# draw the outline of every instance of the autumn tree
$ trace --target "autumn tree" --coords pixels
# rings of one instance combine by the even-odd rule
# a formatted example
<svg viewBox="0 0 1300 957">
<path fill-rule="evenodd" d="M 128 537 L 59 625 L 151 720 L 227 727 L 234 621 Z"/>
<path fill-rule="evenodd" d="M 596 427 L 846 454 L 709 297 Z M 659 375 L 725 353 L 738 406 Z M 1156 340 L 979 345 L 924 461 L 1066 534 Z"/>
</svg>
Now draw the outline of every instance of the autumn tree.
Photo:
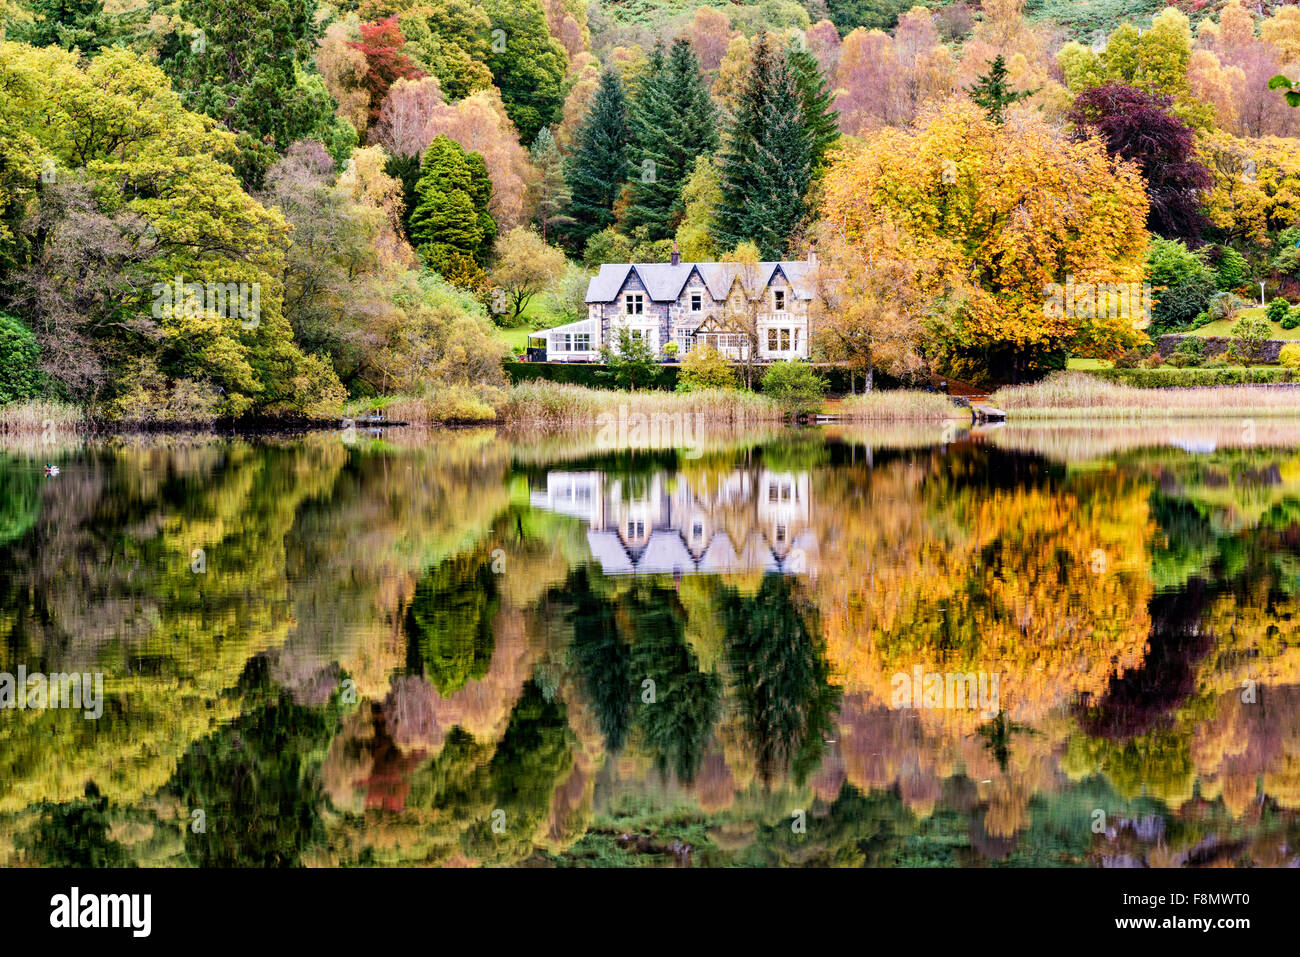
<svg viewBox="0 0 1300 957">
<path fill-rule="evenodd" d="M 840 157 L 826 177 L 823 216 L 851 245 L 866 246 L 880 228 L 897 237 L 896 254 L 913 262 L 919 291 L 934 303 L 935 315 L 927 355 L 949 374 L 961 377 L 1016 379 L 1034 374 L 1069 349 L 1115 349 L 1139 339 L 1131 316 L 1094 316 L 1089 309 L 1052 310 L 1044 300 L 1046 290 L 1065 281 L 1119 283 L 1142 281 L 1147 240 L 1147 203 L 1138 169 L 1127 163 L 1115 164 L 1098 139 L 1073 142 L 1037 117 L 1018 113 L 999 126 L 971 104 L 936 113 L 914 131 L 884 130 L 868 139 L 862 151 Z"/>
<path fill-rule="evenodd" d="M 828 359 L 843 362 L 865 381 L 865 391 L 871 391 L 877 368 L 898 379 L 912 379 L 924 373 L 927 368 L 924 353 L 928 340 L 928 318 L 930 303 L 921 279 L 933 279 L 933 264 L 897 255 L 901 238 L 891 226 L 872 227 L 849 238 L 847 232 L 838 232 L 835 224 L 827 223 L 828 240 L 819 251 L 822 258 L 816 279 L 817 294 L 810 308 L 810 325 L 815 341 Z"/>
<path fill-rule="evenodd" d="M 490 280 L 502 293 L 511 310 L 507 325 L 517 323 L 530 301 L 538 294 L 544 292 L 560 280 L 564 273 L 566 265 L 564 254 L 558 249 L 547 245 L 540 236 L 528 229 L 517 227 L 497 239 L 495 251 L 495 263 L 490 274 Z"/>
<path fill-rule="evenodd" d="M 367 68 L 364 84 L 369 94 L 370 108 L 370 119 L 372 123 L 379 118 L 382 106 L 392 85 L 399 79 L 418 80 L 423 74 L 403 50 L 406 40 L 395 16 L 373 24 L 362 24 L 359 28 L 361 39 L 349 44 L 366 58 Z"/>
<path fill-rule="evenodd" d="M 1195 133 L 1186 122 L 1171 114 L 1172 97 L 1154 95 L 1116 82 L 1084 90 L 1078 96 L 1068 116 L 1081 137 L 1098 135 L 1111 155 L 1135 163 L 1144 177 L 1149 204 L 1148 225 L 1152 231 L 1167 238 L 1198 238 L 1207 223 L 1201 210 L 1202 194 L 1212 186 L 1211 174 L 1197 158 Z"/>
</svg>

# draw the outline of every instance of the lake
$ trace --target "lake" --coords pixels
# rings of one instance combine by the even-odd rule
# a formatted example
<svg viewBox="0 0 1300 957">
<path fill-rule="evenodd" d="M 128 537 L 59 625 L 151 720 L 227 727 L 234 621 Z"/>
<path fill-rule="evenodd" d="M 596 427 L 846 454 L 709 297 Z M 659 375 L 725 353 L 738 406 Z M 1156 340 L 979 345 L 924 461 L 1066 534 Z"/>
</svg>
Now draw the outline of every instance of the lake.
<svg viewBox="0 0 1300 957">
<path fill-rule="evenodd" d="M 980 432 L 901 426 L 703 433 L 682 449 L 589 433 L 515 436 L 495 430 L 251 437 L 164 436 L 0 445 L 0 864 L 99 866 L 541 865 L 546 866 L 1300 866 L 1300 429 L 1285 425 L 1195 422 L 1106 428 L 1012 426 Z"/>
</svg>

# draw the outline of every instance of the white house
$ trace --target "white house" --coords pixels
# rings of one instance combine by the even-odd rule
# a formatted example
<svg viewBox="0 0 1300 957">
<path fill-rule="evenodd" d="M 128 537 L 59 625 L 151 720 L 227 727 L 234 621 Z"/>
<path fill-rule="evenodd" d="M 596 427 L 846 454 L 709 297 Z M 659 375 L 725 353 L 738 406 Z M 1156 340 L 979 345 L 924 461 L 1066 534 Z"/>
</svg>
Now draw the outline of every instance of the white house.
<svg viewBox="0 0 1300 957">
<path fill-rule="evenodd" d="M 618 329 L 627 328 L 633 336 L 645 339 L 656 356 L 665 356 L 664 345 L 675 342 L 679 358 L 706 341 L 734 360 L 747 358 L 756 334 L 759 361 L 809 357 L 809 304 L 813 297 L 817 266 L 815 250 L 804 260 L 752 264 L 682 262 L 675 249 L 669 263 L 605 264 L 590 281 L 586 297 L 588 318 L 537 333 L 534 339 L 545 339 L 548 361 L 598 361 L 602 345 L 615 342 Z"/>
</svg>

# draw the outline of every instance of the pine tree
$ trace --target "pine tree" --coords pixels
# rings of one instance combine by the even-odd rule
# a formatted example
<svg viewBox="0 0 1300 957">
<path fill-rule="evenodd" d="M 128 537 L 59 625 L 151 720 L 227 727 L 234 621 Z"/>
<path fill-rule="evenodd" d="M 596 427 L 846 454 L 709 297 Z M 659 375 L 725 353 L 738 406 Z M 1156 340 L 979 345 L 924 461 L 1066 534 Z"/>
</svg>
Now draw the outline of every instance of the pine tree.
<svg viewBox="0 0 1300 957">
<path fill-rule="evenodd" d="M 433 140 L 423 155 L 420 178 L 415 187 L 416 201 L 409 219 L 409 231 L 412 241 L 428 265 L 452 281 L 466 281 L 478 274 L 475 266 L 486 250 L 486 192 L 490 197 L 490 184 L 485 188 L 486 170 L 479 155 L 475 153 L 467 154 L 459 144 L 443 134 Z M 492 234 L 496 231 L 496 224 L 487 216 Z M 476 174 L 481 166 L 482 179 Z"/>
<path fill-rule="evenodd" d="M 489 210 L 492 188 L 492 184 L 484 158 L 480 153 L 472 151 L 466 153 L 466 161 L 470 174 L 470 194 L 474 204 L 479 226 L 483 235 L 474 257 L 480 266 L 485 266 L 498 234 L 498 225 Z"/>
<path fill-rule="evenodd" d="M 718 149 L 718 117 L 700 71 L 699 62 L 686 38 L 676 38 L 666 57 L 657 45 L 639 92 L 630 105 L 631 125 L 633 135 L 631 201 L 625 217 L 628 227 L 643 227 L 648 241 L 671 239 L 684 214 L 683 187 L 694 169 L 696 157 Z"/>
<path fill-rule="evenodd" d="M 729 249 L 747 240 L 755 242 L 765 259 L 777 259 L 785 252 L 791 236 L 807 215 L 804 198 L 811 181 L 811 137 L 803 122 L 802 105 L 793 74 L 784 56 L 773 50 L 765 32 L 758 33 L 748 73 L 743 83 L 736 114 L 728 129 L 720 161 L 723 200 L 718 210 L 716 235 L 720 245 Z"/>
<path fill-rule="evenodd" d="M 614 223 L 613 207 L 628 177 L 629 165 L 628 153 L 629 131 L 626 103 L 622 84 L 615 71 L 605 70 L 602 75 L 590 112 L 575 134 L 576 150 L 566 166 L 566 179 L 572 198 L 568 213 L 574 221 L 565 233 L 580 250 L 590 236 Z"/>
<path fill-rule="evenodd" d="M 572 200 L 572 196 L 564 177 L 563 160 L 550 129 L 544 127 L 538 134 L 530 150 L 531 161 L 540 174 L 533 188 L 536 201 L 536 222 L 540 226 L 543 240 L 547 239 L 549 231 L 570 225 L 573 221 L 566 211 Z"/>
<path fill-rule="evenodd" d="M 792 43 L 787 50 L 787 59 L 794 76 L 800 99 L 803 117 L 803 124 L 810 137 L 811 163 L 814 177 L 820 177 L 827 153 L 836 146 L 840 137 L 838 120 L 840 115 L 834 107 L 835 97 L 815 57 L 802 44 Z"/>
<path fill-rule="evenodd" d="M 1000 126 L 1004 120 L 1004 111 L 1006 107 L 1032 96 L 1038 90 L 1012 91 L 1007 81 L 1008 73 L 1003 55 L 999 54 L 991 61 L 989 74 L 979 75 L 976 83 L 966 90 L 973 101 L 984 109 L 988 118 Z"/>
</svg>

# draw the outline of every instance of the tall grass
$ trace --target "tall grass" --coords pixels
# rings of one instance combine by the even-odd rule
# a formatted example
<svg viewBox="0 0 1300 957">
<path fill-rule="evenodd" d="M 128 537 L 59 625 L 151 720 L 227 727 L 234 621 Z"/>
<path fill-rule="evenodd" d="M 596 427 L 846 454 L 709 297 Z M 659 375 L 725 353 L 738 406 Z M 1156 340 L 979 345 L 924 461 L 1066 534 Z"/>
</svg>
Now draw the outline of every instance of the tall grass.
<svg viewBox="0 0 1300 957">
<path fill-rule="evenodd" d="M 842 416 L 856 420 L 901 421 L 942 421 L 970 414 L 955 406 L 950 398 L 940 394 L 915 390 L 874 390 L 844 398 L 838 408 Z"/>
<path fill-rule="evenodd" d="M 679 393 L 654 390 L 618 392 L 539 380 L 518 383 L 510 390 L 502 411 L 503 418 L 510 425 L 567 426 L 595 423 L 600 414 L 619 415 L 624 408 L 628 415 L 691 414 L 710 422 L 738 424 L 778 421 L 783 418 L 782 412 L 772 400 L 752 392 L 713 389 L 687 393 Z"/>
<path fill-rule="evenodd" d="M 57 435 L 75 433 L 85 429 L 90 424 L 83 411 L 74 406 L 60 402 L 47 400 L 33 400 L 26 402 L 0 406 L 0 434 L 17 435 L 28 435 L 40 433 Z"/>
<path fill-rule="evenodd" d="M 1078 419 L 1141 419 L 1210 417 L 1300 416 L 1300 388 L 1251 385 L 1184 388 L 1138 388 L 1109 383 L 1082 373 L 1058 373 L 1038 383 L 1001 388 L 990 397 L 990 403 L 1006 411 L 1009 419 L 1073 418 Z"/>
</svg>

